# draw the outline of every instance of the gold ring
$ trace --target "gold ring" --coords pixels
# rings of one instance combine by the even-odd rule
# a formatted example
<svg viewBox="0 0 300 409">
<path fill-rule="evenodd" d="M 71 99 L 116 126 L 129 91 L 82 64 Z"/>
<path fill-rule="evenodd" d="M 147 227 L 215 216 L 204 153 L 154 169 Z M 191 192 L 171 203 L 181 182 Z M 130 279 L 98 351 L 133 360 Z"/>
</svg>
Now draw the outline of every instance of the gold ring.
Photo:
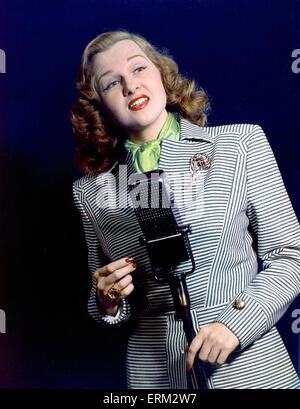
<svg viewBox="0 0 300 409">
<path fill-rule="evenodd" d="M 110 289 L 107 294 L 107 296 L 111 301 L 115 301 L 119 299 L 120 297 L 120 290 L 116 289 L 113 284 L 113 286 Z"/>
</svg>

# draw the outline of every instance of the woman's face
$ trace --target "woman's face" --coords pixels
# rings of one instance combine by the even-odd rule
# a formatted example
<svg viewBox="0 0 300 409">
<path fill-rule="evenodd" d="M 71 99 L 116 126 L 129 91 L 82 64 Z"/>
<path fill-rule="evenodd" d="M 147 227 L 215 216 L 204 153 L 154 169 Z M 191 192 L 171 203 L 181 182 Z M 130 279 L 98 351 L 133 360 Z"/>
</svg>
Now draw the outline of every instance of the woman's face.
<svg viewBox="0 0 300 409">
<path fill-rule="evenodd" d="M 142 135 L 149 135 L 149 131 L 153 133 L 152 139 L 156 138 L 167 117 L 166 106 L 167 97 L 162 82 L 160 73 L 157 68 L 135 42 L 128 40 L 122 40 L 115 44 L 107 50 L 97 54 L 94 58 L 94 69 L 99 85 L 101 102 L 105 110 L 113 121 L 123 128 L 129 137 L 137 138 Z"/>
</svg>

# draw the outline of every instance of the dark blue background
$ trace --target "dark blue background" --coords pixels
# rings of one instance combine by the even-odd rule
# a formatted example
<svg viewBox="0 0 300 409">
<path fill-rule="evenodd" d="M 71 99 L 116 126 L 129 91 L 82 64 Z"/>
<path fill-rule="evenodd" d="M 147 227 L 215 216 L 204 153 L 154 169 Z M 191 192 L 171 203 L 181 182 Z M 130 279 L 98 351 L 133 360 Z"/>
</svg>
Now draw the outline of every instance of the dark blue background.
<svg viewBox="0 0 300 409">
<path fill-rule="evenodd" d="M 71 182 L 81 175 L 73 166 L 72 157 L 73 138 L 69 118 L 69 110 L 76 98 L 75 81 L 80 58 L 87 43 L 101 32 L 121 28 L 142 34 L 156 46 L 168 48 L 183 73 L 188 73 L 209 93 L 212 109 L 208 124 L 257 123 L 263 127 L 272 146 L 297 215 L 300 215 L 299 178 L 300 174 L 299 151 L 300 119 L 299 87 L 300 75 L 291 72 L 292 51 L 300 47 L 300 1 L 258 0 L 254 1 L 232 0 L 93 0 L 28 1 L 0 0 L 0 48 L 5 50 L 7 61 L 6 74 L 0 74 L 0 130 L 1 244 L 0 251 L 1 263 L 0 308 L 7 312 L 7 334 L 0 334 L 0 388 L 125 388 L 125 349 L 127 329 L 106 333 L 88 317 L 85 306 L 89 288 L 85 243 L 82 236 L 81 221 L 72 203 Z M 291 331 L 291 312 L 299 306 L 298 298 L 278 325 L 296 367 L 298 363 L 298 336 Z"/>
</svg>

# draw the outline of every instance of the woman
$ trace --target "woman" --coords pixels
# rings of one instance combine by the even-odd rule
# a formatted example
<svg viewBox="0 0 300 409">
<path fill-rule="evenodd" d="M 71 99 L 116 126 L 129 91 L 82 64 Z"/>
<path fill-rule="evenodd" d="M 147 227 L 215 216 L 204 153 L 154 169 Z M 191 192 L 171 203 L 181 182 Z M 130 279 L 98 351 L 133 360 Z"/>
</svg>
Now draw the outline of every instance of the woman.
<svg viewBox="0 0 300 409">
<path fill-rule="evenodd" d="M 123 31 L 103 33 L 88 44 L 82 56 L 77 85 L 80 96 L 71 113 L 73 129 L 78 141 L 77 162 L 86 175 L 74 183 L 74 198 L 83 220 L 93 282 L 88 308 L 90 315 L 100 323 L 110 326 L 132 321 L 127 354 L 128 388 L 187 388 L 186 370 L 191 371 L 196 354 L 205 363 L 209 388 L 298 388 L 298 378 L 275 325 L 299 292 L 300 233 L 298 224 L 273 155 L 262 129 L 256 125 L 244 124 L 206 127 L 207 96 L 193 82 L 181 76 L 174 61 L 156 50 L 143 38 Z M 169 285 L 155 281 L 146 249 L 139 243 L 140 231 L 133 207 L 128 204 L 126 184 L 130 175 L 157 169 L 162 169 L 171 177 L 174 193 L 182 188 L 182 175 L 187 176 L 199 194 L 193 202 L 190 195 L 178 209 L 182 221 L 193 226 L 190 240 L 196 263 L 196 271 L 186 277 L 191 302 L 191 313 L 197 335 L 187 349 L 181 321 L 176 319 Z M 206 160 L 206 165 L 192 170 L 191 159 L 196 153 Z M 263 262 L 263 270 L 258 273 L 257 253 Z"/>
</svg>

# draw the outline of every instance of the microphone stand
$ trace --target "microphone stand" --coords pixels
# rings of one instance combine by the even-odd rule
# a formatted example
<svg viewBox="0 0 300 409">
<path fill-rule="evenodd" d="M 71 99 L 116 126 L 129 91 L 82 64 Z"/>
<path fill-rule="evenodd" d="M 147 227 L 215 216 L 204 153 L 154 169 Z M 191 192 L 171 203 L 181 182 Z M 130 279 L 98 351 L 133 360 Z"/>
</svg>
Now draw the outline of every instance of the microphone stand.
<svg viewBox="0 0 300 409">
<path fill-rule="evenodd" d="M 155 273 L 155 278 L 159 281 L 167 281 L 170 287 L 175 309 L 176 317 L 183 321 L 183 327 L 186 337 L 188 345 L 190 345 L 196 335 L 190 310 L 190 300 L 186 282 L 186 275 L 189 274 L 195 270 L 195 263 L 190 244 L 187 234 L 191 232 L 190 227 L 188 226 L 178 226 L 178 230 L 182 236 L 186 244 L 192 265 L 192 270 L 187 273 L 173 273 L 173 268 L 169 266 L 169 272 L 164 274 L 164 278 L 158 275 L 154 266 L 152 266 Z M 188 382 L 190 385 L 190 389 L 194 389 L 192 387 L 191 375 L 193 370 L 195 375 L 199 389 L 208 389 L 208 385 L 203 363 L 199 359 L 196 353 L 193 368 L 188 374 Z M 141 238 L 141 243 L 145 244 L 149 248 L 153 242 L 152 240 L 147 240 L 143 235 Z M 172 241 L 172 236 L 163 239 Z"/>
<path fill-rule="evenodd" d="M 186 284 L 186 275 L 195 271 L 195 264 L 190 243 L 187 233 L 191 233 L 190 226 L 179 226 L 169 205 L 172 204 L 171 192 L 167 187 L 166 176 L 163 170 L 158 169 L 156 172 L 145 172 L 141 180 L 135 180 L 129 184 L 129 190 L 132 195 L 132 202 L 135 203 L 135 193 L 134 188 L 139 187 L 137 197 L 139 197 L 137 206 L 133 206 L 143 234 L 140 238 L 140 243 L 146 245 L 149 255 L 156 280 L 161 281 L 167 281 L 170 287 L 171 292 L 177 317 L 182 320 L 184 330 L 189 346 L 196 335 L 193 324 L 190 309 L 190 303 L 188 291 Z M 196 377 L 199 389 L 208 389 L 207 378 L 203 367 L 197 355 L 194 362 L 193 369 L 189 373 L 188 380 L 192 386 L 191 377 L 193 370 Z M 192 264 L 192 269 L 187 273 L 177 273 L 173 270 L 180 262 L 190 260 Z M 152 207 L 152 203 L 151 199 L 156 199 L 157 206 Z M 159 273 L 156 269 L 164 271 Z M 164 204 L 169 204 L 165 208 Z"/>
<path fill-rule="evenodd" d="M 189 346 L 196 335 L 190 311 L 190 301 L 188 291 L 186 285 L 186 274 L 179 274 L 177 275 L 169 275 L 168 280 L 173 298 L 176 315 L 183 323 L 183 327 L 187 340 Z M 207 378 L 203 366 L 200 361 L 196 353 L 193 368 L 199 389 L 208 389 Z M 191 376 L 191 370 L 188 375 Z M 191 379 L 189 379 L 191 386 Z"/>
</svg>

